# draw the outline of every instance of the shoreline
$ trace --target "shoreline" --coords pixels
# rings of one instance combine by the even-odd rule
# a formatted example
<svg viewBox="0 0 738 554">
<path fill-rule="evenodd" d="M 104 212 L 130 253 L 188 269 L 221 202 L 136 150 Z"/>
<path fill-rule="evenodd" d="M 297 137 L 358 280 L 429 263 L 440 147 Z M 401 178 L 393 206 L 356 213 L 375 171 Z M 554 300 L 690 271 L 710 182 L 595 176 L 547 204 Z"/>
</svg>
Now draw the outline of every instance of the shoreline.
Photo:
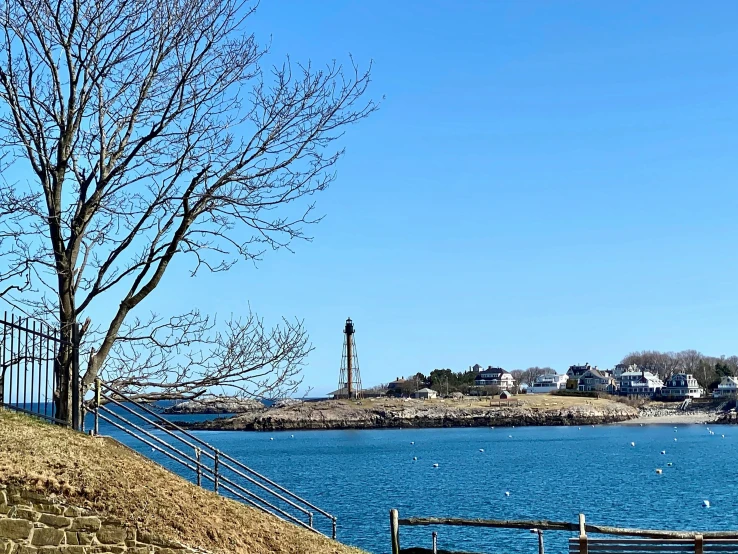
<svg viewBox="0 0 738 554">
<path fill-rule="evenodd" d="M 535 426 L 578 426 L 620 423 L 638 417 L 638 410 L 624 404 L 605 400 L 589 401 L 547 398 L 513 404 L 497 403 L 486 401 L 449 402 L 437 401 L 375 401 L 328 401 L 265 409 L 228 418 L 220 418 L 199 422 L 175 422 L 181 427 L 192 430 L 239 431 L 337 430 L 360 429 L 448 428 Z"/>
<path fill-rule="evenodd" d="M 719 423 L 717 413 L 708 413 L 703 412 L 699 413 L 694 413 L 650 415 L 648 414 L 639 416 L 633 419 L 626 421 L 620 423 L 624 425 L 668 425 L 691 424 Z"/>
</svg>

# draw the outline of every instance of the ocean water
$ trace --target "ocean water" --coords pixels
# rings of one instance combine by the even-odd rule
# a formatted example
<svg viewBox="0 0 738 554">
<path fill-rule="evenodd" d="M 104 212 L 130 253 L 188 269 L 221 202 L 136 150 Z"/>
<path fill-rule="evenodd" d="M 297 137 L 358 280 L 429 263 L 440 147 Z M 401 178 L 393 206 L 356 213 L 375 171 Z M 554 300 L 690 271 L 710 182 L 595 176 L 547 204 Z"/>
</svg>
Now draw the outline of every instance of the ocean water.
<svg viewBox="0 0 738 554">
<path fill-rule="evenodd" d="M 738 453 L 738 426 L 689 425 L 669 426 L 642 426 L 552 427 L 259 432 L 197 432 L 206 441 L 338 517 L 338 540 L 377 554 L 389 552 L 389 509 L 397 508 L 401 516 L 443 516 L 502 519 L 546 519 L 576 522 L 578 513 L 584 513 L 590 523 L 643 528 L 710 530 L 738 529 L 738 481 L 735 471 Z M 439 548 L 480 552 L 537 553 L 537 537 L 529 531 L 446 527 L 401 527 L 401 546 L 431 546 L 431 531 L 437 530 Z M 195 479 L 187 470 L 117 430 L 104 427 L 100 431 L 117 438 L 190 479 Z M 544 532 L 547 553 L 566 552 L 570 532 Z M 702 500 L 710 500 L 711 508 L 702 508 Z"/>
</svg>

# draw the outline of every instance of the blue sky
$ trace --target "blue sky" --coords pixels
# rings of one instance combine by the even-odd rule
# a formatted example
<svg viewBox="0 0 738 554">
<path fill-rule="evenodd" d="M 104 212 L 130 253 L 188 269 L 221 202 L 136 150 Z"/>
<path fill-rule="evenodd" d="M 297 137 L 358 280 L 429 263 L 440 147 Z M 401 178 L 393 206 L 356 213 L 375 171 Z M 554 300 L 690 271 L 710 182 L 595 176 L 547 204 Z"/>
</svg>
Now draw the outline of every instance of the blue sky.
<svg viewBox="0 0 738 554">
<path fill-rule="evenodd" d="M 564 371 L 570 364 L 587 362 L 608 368 L 632 350 L 694 348 L 713 355 L 736 353 L 736 291 L 738 107 L 738 3 L 712 1 L 708 9 L 694 2 L 432 1 L 373 2 L 264 0 L 250 24 L 263 42 L 271 38 L 274 61 L 289 54 L 294 61 L 346 61 L 350 52 L 362 67 L 374 60 L 372 96 L 383 100 L 380 112 L 349 130 L 335 185 L 316 199 L 325 221 L 310 230 L 315 240 L 266 257 L 257 267 L 243 263 L 227 274 L 189 279 L 182 273 L 169 276 L 159 297 L 147 307 L 160 310 L 179 309 L 183 298 L 220 315 L 253 309 L 272 323 L 283 315 L 304 318 L 315 348 L 304 378 L 320 394 L 337 385 L 344 318 L 353 317 L 364 386 L 444 366 L 459 370 L 478 362 L 513 369 L 545 364 Z"/>
</svg>

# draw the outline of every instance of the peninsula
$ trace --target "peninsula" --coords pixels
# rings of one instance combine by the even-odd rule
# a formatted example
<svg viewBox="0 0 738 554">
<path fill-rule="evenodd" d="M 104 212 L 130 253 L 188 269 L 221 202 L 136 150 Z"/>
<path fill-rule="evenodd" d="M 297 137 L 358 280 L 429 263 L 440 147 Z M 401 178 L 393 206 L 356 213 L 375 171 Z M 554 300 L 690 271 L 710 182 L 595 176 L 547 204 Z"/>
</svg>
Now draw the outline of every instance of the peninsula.
<svg viewBox="0 0 738 554">
<path fill-rule="evenodd" d="M 210 430 L 246 430 L 261 431 L 315 429 L 350 429 L 451 427 L 585 425 L 622 422 L 638 417 L 638 410 L 623 403 L 607 399 L 531 395 L 510 401 L 489 398 L 439 399 L 423 400 L 413 399 L 374 398 L 359 400 L 331 400 L 312 402 L 301 402 L 279 407 L 251 411 L 231 417 L 193 423 L 177 423 L 191 429 Z"/>
</svg>

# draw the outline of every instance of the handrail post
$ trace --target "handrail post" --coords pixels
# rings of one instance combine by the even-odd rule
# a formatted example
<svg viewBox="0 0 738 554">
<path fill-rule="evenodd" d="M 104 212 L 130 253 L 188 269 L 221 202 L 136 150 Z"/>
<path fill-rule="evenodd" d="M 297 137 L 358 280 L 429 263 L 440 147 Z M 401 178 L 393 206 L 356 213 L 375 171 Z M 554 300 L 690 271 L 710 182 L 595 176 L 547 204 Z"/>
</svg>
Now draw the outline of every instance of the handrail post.
<svg viewBox="0 0 738 554">
<path fill-rule="evenodd" d="M 94 425 L 94 435 L 97 436 L 99 435 L 99 412 L 101 401 L 101 381 L 100 377 L 95 377 L 95 399 L 94 406 L 95 404 Z"/>
<path fill-rule="evenodd" d="M 309 521 L 309 525 L 312 529 L 313 527 L 313 513 L 311 512 L 310 511 L 308 515 Z"/>
<path fill-rule="evenodd" d="M 219 451 L 215 449 L 214 454 L 214 491 L 217 493 L 219 489 Z"/>
<path fill-rule="evenodd" d="M 433 530 L 432 535 L 432 548 L 433 554 L 437 554 L 437 532 Z"/>
<path fill-rule="evenodd" d="M 542 530 L 538 530 L 538 542 L 539 554 L 545 554 L 544 547 L 543 532 Z"/>
<path fill-rule="evenodd" d="M 703 554 L 703 535 L 699 534 L 695 536 L 695 554 Z"/>
<path fill-rule="evenodd" d="M 400 554 L 399 529 L 399 517 L 398 510 L 394 509 L 390 509 L 390 524 L 391 538 L 392 554 Z"/>
<path fill-rule="evenodd" d="M 588 554 L 588 542 L 586 534 L 586 526 L 585 515 L 580 513 L 579 516 L 579 538 L 580 554 Z"/>
<path fill-rule="evenodd" d="M 336 517 L 332 517 L 332 539 L 336 541 L 337 531 L 337 519 Z"/>
<path fill-rule="evenodd" d="M 202 474 L 201 463 L 201 451 L 199 448 L 195 448 L 195 452 L 197 461 L 197 485 L 201 487 L 202 486 L 201 481 Z"/>
</svg>

